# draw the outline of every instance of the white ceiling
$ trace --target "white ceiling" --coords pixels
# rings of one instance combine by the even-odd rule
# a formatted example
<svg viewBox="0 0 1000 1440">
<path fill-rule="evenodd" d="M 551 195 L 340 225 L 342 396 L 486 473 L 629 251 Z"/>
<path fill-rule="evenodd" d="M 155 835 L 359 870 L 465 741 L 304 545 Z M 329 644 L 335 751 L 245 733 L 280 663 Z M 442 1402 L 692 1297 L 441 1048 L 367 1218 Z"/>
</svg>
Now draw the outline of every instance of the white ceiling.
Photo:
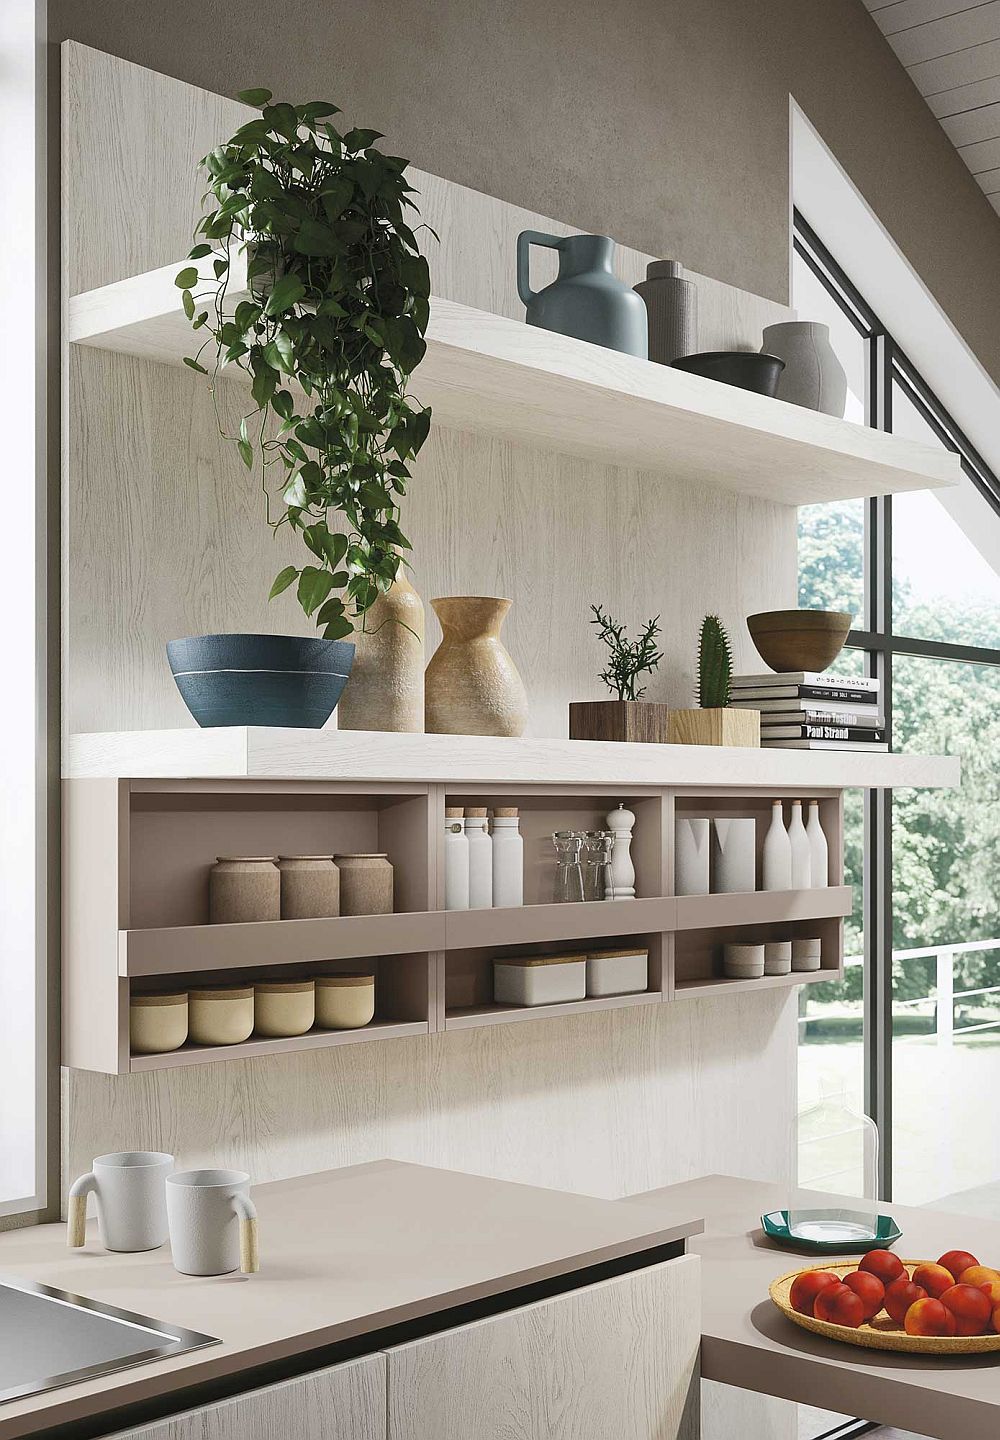
<svg viewBox="0 0 1000 1440">
<path fill-rule="evenodd" d="M 1000 0 L 984 0 L 971 4 L 966 0 L 867 0 L 866 6 L 996 210 L 1000 213 Z"/>
</svg>

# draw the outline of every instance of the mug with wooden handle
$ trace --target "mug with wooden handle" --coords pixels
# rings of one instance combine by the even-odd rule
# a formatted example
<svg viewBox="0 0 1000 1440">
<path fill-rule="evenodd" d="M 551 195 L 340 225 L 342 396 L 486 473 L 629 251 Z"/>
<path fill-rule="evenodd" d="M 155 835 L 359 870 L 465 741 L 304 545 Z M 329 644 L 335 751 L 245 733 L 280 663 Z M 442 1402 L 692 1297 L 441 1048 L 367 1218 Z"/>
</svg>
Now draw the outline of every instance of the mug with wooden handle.
<svg viewBox="0 0 1000 1440">
<path fill-rule="evenodd" d="M 167 1212 L 173 1264 L 180 1273 L 201 1276 L 220 1275 L 239 1270 L 246 1274 L 256 1273 L 260 1269 L 257 1232 L 257 1214 L 250 1196 L 250 1176 L 244 1172 L 220 1169 L 205 1169 L 174 1173 L 168 1179 L 166 1189 Z"/>
<path fill-rule="evenodd" d="M 100 1239 L 107 1250 L 119 1252 L 138 1252 L 158 1248 L 166 1242 L 168 1229 L 166 1212 L 165 1181 L 174 1165 L 174 1157 L 164 1152 L 116 1152 L 97 1157 L 90 1172 L 78 1178 L 70 1188 L 68 1200 L 68 1245 L 75 1249 L 85 1245 L 88 1196 L 95 1194 Z"/>
</svg>

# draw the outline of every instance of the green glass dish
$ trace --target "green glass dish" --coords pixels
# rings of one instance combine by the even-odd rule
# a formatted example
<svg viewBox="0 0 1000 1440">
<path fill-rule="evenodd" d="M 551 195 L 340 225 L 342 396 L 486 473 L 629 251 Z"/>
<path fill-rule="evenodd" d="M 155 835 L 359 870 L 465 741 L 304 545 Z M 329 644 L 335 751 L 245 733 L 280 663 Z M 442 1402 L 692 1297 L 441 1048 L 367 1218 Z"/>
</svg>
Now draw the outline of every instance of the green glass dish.
<svg viewBox="0 0 1000 1440">
<path fill-rule="evenodd" d="M 814 1253 L 829 1254 L 865 1253 L 873 1249 L 888 1248 L 900 1238 L 902 1233 L 891 1216 L 880 1214 L 877 1218 L 875 1236 L 861 1238 L 856 1235 L 833 1239 L 837 1224 L 838 1211 L 832 1210 L 801 1211 L 799 1216 L 811 1218 L 831 1231 L 831 1239 L 810 1239 L 792 1235 L 789 1230 L 788 1210 L 776 1210 L 761 1216 L 761 1224 L 765 1234 L 778 1243 L 793 1249 Z"/>
</svg>

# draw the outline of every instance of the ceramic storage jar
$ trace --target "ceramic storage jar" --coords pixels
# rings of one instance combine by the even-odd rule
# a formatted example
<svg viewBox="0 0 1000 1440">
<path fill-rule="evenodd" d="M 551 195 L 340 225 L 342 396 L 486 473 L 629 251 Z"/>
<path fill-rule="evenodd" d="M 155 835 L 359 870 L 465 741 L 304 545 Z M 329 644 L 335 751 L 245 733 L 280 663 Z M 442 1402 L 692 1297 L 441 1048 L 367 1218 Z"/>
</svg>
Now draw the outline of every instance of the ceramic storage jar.
<svg viewBox="0 0 1000 1440">
<path fill-rule="evenodd" d="M 290 981 L 256 982 L 254 986 L 254 1029 L 258 1035 L 269 1038 L 286 1038 L 304 1034 L 313 1027 L 315 1016 L 315 987 L 312 979 L 299 979 Z"/>
<path fill-rule="evenodd" d="M 340 912 L 340 875 L 331 855 L 321 856 L 280 856 L 277 865 L 280 876 L 280 913 L 282 919 L 302 919 L 336 917 Z"/>
<path fill-rule="evenodd" d="M 723 971 L 726 978 L 743 979 L 762 978 L 765 972 L 765 944 L 749 944 L 733 943 L 723 945 Z"/>
<path fill-rule="evenodd" d="M 553 956 L 536 956 L 494 961 L 494 998 L 497 1003 L 530 1006 L 581 1000 L 586 997 L 587 959 L 585 955 L 557 955 Z"/>
<path fill-rule="evenodd" d="M 764 947 L 765 954 L 764 975 L 782 975 L 789 974 L 791 970 L 792 945 L 791 941 L 767 941 Z"/>
<path fill-rule="evenodd" d="M 648 973 L 648 950 L 644 948 L 632 949 L 622 949 L 587 954 L 586 960 L 586 992 L 588 996 L 600 997 L 643 992 L 647 989 Z"/>
<path fill-rule="evenodd" d="M 245 923 L 276 920 L 281 916 L 280 894 L 281 878 L 273 857 L 236 857 L 220 856 L 210 872 L 209 887 L 209 917 L 211 923 Z"/>
<path fill-rule="evenodd" d="M 252 986 L 234 986 L 191 989 L 189 993 L 189 1037 L 195 1043 L 205 1045 L 228 1045 L 242 1043 L 250 1037 L 254 1027 L 254 991 Z"/>
<path fill-rule="evenodd" d="M 336 1030 L 360 1028 L 372 1022 L 375 1011 L 375 977 L 371 974 L 342 974 L 317 977 L 315 983 L 316 1024 L 323 1028 Z"/>
<path fill-rule="evenodd" d="M 340 910 L 344 917 L 393 913 L 393 868 L 386 854 L 335 855 L 335 861 L 340 874 Z"/>
<path fill-rule="evenodd" d="M 188 1035 L 188 994 L 184 993 L 134 994 L 130 997 L 129 1016 L 130 1048 L 131 1054 L 149 1054 L 169 1052 L 177 1049 L 185 1043 Z"/>
<path fill-rule="evenodd" d="M 819 970 L 821 966 L 821 938 L 794 938 L 791 943 L 791 971 L 796 972 L 809 972 Z"/>
</svg>

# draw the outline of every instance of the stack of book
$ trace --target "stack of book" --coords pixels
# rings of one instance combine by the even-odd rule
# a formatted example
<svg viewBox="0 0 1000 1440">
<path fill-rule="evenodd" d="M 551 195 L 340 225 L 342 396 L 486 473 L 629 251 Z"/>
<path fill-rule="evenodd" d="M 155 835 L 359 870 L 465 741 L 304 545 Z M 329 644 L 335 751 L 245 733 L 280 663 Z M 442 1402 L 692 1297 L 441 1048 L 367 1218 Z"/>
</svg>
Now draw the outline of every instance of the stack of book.
<svg viewBox="0 0 1000 1440">
<path fill-rule="evenodd" d="M 879 679 L 805 672 L 735 676 L 732 681 L 731 702 L 734 707 L 757 709 L 761 714 L 761 744 L 768 747 L 831 750 L 888 751 L 888 740 L 880 708 Z"/>
</svg>

